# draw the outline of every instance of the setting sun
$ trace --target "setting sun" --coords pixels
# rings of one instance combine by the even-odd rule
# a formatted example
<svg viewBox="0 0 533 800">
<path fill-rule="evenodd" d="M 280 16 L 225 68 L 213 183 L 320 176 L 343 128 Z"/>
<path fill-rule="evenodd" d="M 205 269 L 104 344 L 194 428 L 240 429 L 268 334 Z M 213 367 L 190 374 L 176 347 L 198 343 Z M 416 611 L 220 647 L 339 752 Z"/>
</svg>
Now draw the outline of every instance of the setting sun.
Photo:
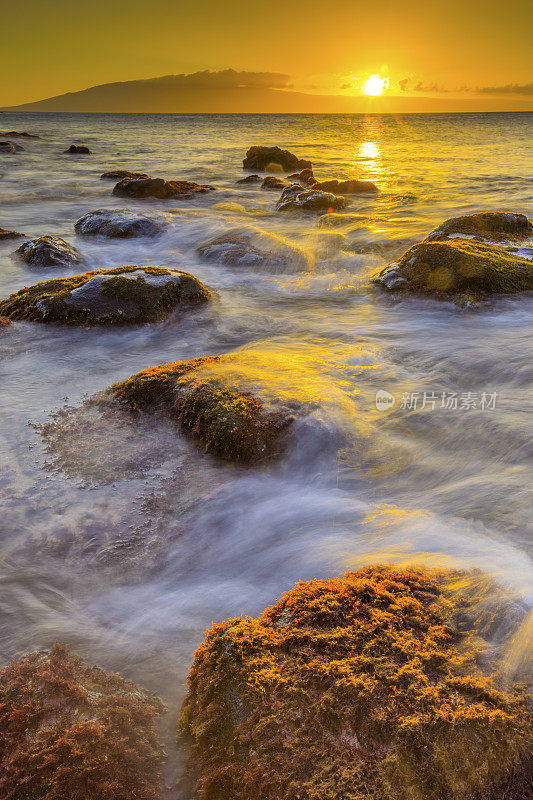
<svg viewBox="0 0 533 800">
<path fill-rule="evenodd" d="M 363 87 L 363 92 L 367 95 L 377 96 L 381 94 L 385 88 L 388 88 L 389 84 L 389 78 L 383 78 L 378 74 L 372 74 L 366 81 Z"/>
</svg>

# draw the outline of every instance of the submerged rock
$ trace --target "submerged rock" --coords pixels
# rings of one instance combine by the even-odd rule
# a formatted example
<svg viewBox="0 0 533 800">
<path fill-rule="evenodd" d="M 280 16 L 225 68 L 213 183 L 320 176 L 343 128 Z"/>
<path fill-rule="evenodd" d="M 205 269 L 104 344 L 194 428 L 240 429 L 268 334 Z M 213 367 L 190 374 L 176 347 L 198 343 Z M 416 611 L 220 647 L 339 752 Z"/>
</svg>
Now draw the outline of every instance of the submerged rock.
<svg viewBox="0 0 533 800">
<path fill-rule="evenodd" d="M 315 190 L 314 186 L 309 189 L 304 189 L 299 185 L 294 184 L 284 189 L 276 207 L 278 211 L 293 210 L 301 210 L 317 212 L 325 212 L 337 210 L 344 208 L 347 203 L 345 198 L 326 192 Z"/>
<path fill-rule="evenodd" d="M 198 358 L 184 362 L 172 362 L 144 370 L 110 388 L 113 396 L 133 410 L 149 411 L 162 410 L 176 420 L 182 429 L 203 444 L 206 450 L 231 462 L 254 462 L 278 455 L 282 448 L 282 435 L 294 418 L 284 409 L 268 409 L 260 399 L 250 392 L 237 389 L 227 383 L 211 369 L 220 363 L 230 361 L 233 356 L 212 356 Z"/>
<path fill-rule="evenodd" d="M 111 238 L 130 238 L 144 236 L 154 237 L 164 231 L 164 225 L 143 214 L 126 210 L 108 210 L 102 209 L 89 212 L 80 218 L 75 224 L 75 232 L 81 235 L 99 235 Z"/>
<path fill-rule="evenodd" d="M 0 141 L 0 153 L 5 153 L 14 154 L 19 151 L 23 151 L 24 149 L 23 147 L 15 143 L 7 141 Z"/>
<path fill-rule="evenodd" d="M 37 139 L 41 138 L 37 135 L 27 132 L 11 131 L 7 131 L 5 132 L 0 132 L 0 136 L 4 136 L 9 138 L 20 137 Z"/>
<path fill-rule="evenodd" d="M 180 197 L 185 198 L 198 193 L 204 193 L 214 190 L 214 187 L 207 185 L 202 185 L 192 182 L 177 180 L 167 181 L 161 178 L 146 178 L 130 179 L 126 178 L 117 183 L 112 192 L 114 195 L 142 199 L 153 198 L 164 199 Z"/>
<path fill-rule="evenodd" d="M 502 247 L 468 239 L 453 238 L 446 241 L 425 241 L 412 247 L 404 253 L 399 260 L 388 265 L 374 277 L 373 282 L 391 291 L 406 291 L 445 295 L 471 295 L 476 297 L 494 293 L 511 293 L 533 290 L 533 263 Z"/>
<path fill-rule="evenodd" d="M 156 734 L 154 720 L 163 710 L 162 703 L 118 675 L 88 665 L 62 645 L 56 644 L 51 650 L 31 653 L 5 667 L 0 673 L 0 761 L 2 768 L 0 779 L 0 795 L 13 800 L 76 800 L 80 798 L 99 800 L 130 797 L 139 800 L 160 800 L 162 787 L 161 765 L 164 755 Z"/>
<path fill-rule="evenodd" d="M 278 147 L 252 146 L 247 152 L 243 164 L 243 169 L 266 171 L 274 165 L 281 167 L 283 171 L 288 172 L 305 169 L 312 169 L 312 162 L 299 158 L 288 150 L 283 150 Z"/>
<path fill-rule="evenodd" d="M 507 692 L 477 664 L 480 631 L 474 627 L 464 634 L 455 622 L 472 603 L 464 597 L 451 599 L 440 575 L 380 566 L 361 569 L 338 578 L 300 582 L 257 619 L 240 617 L 214 624 L 195 656 L 180 720 L 180 731 L 190 751 L 187 777 L 199 800 L 253 800 L 260 796 L 262 800 L 441 800 L 524 799 L 532 737 L 532 712 L 526 693 L 513 686 Z M 497 793 L 505 784 L 506 794 Z"/>
<path fill-rule="evenodd" d="M 92 151 L 86 146 L 80 145 L 76 145 L 72 144 L 63 154 L 92 154 Z"/>
<path fill-rule="evenodd" d="M 22 258 L 25 262 L 34 266 L 50 267 L 61 266 L 67 266 L 78 263 L 82 261 L 82 257 L 79 251 L 64 240 L 58 237 L 45 235 L 24 243 L 16 250 L 16 254 Z"/>
<path fill-rule="evenodd" d="M 294 181 L 299 182 L 305 186 L 309 186 L 313 185 L 317 182 L 314 176 L 312 168 L 308 168 L 302 170 L 299 172 L 288 175 L 288 179 Z"/>
<path fill-rule="evenodd" d="M 257 183 L 262 182 L 262 178 L 259 175 L 253 174 L 245 177 L 237 181 L 238 184 L 242 184 Z"/>
<path fill-rule="evenodd" d="M 131 172 L 127 170 L 116 170 L 104 172 L 101 176 L 101 179 L 110 180 L 114 180 L 119 181 L 126 178 L 133 179 L 147 178 L 150 176 L 148 174 L 140 172 Z"/>
<path fill-rule="evenodd" d="M 285 181 L 277 177 L 273 176 L 266 176 L 262 182 L 261 187 L 263 189 L 274 190 L 283 189 L 287 185 Z"/>
<path fill-rule="evenodd" d="M 15 231 L 11 231 L 6 229 L 0 228 L 0 241 L 5 240 L 10 240 L 16 238 L 24 238 L 25 234 L 19 233 Z"/>
<path fill-rule="evenodd" d="M 309 259 L 306 253 L 295 245 L 280 237 L 254 228 L 250 229 L 234 229 L 223 235 L 218 236 L 203 243 L 197 247 L 197 252 L 203 259 L 231 266 L 244 266 L 275 267 L 281 269 L 306 269 L 309 265 Z"/>
<path fill-rule="evenodd" d="M 371 193 L 379 192 L 379 188 L 372 182 L 352 179 L 353 180 L 339 181 L 335 179 L 315 183 L 313 188 L 323 191 L 341 195 L 348 194 Z"/>
<path fill-rule="evenodd" d="M 519 239 L 533 236 L 533 223 L 523 214 L 507 212 L 482 212 L 448 219 L 428 235 L 425 241 L 441 241 L 451 238 L 463 237 L 468 238 L 479 238 L 491 241 Z"/>
<path fill-rule="evenodd" d="M 0 313 L 12 319 L 21 319 L 69 325 L 113 325 L 138 324 L 161 321 L 178 307 L 206 302 L 210 297 L 208 289 L 190 274 L 172 269 L 148 266 L 144 267 L 129 266 L 106 270 L 99 270 L 69 277 L 49 280 L 22 289 L 0 302 Z"/>
</svg>

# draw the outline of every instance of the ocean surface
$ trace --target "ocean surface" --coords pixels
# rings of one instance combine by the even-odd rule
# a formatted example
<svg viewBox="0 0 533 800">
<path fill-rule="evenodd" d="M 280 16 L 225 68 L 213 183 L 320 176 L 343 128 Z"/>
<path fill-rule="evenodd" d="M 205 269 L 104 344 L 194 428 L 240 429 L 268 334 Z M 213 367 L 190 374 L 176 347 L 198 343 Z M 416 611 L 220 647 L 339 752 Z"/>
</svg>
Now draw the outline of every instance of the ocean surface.
<svg viewBox="0 0 533 800">
<path fill-rule="evenodd" d="M 372 561 L 483 568 L 533 603 L 531 425 L 533 296 L 498 297 L 472 311 L 432 299 L 395 298 L 370 285 L 369 276 L 449 217 L 481 210 L 516 211 L 533 217 L 533 114 L 346 115 L 77 115 L 0 113 L 0 130 L 29 130 L 42 138 L 18 140 L 25 152 L 0 156 L 0 226 L 35 236 L 51 233 L 77 245 L 90 269 L 136 264 L 178 267 L 197 275 L 216 294 L 213 303 L 157 325 L 105 330 L 66 329 L 21 321 L 0 333 L 0 662 L 61 639 L 91 662 L 117 671 L 163 697 L 169 709 L 161 729 L 169 756 L 165 776 L 170 786 L 179 775 L 182 755 L 174 744 L 176 716 L 194 651 L 211 622 L 242 614 L 256 615 L 300 579 L 334 576 Z M 288 451 L 279 461 L 253 468 L 231 467 L 203 453 L 169 423 L 144 421 L 94 430 L 89 419 L 86 439 L 70 441 L 68 432 L 51 453 L 40 427 L 61 410 L 147 366 L 209 354 L 239 352 L 240 382 L 275 401 L 295 399 L 309 403 L 309 415 L 294 424 Z M 239 183 L 245 151 L 253 144 L 280 145 L 313 162 L 318 179 L 355 177 L 375 181 L 381 193 L 351 198 L 344 224 L 329 227 L 315 215 L 278 214 L 274 208 L 278 193 Z M 242 229 L 281 235 L 309 253 L 310 269 L 229 267 L 199 260 L 196 246 L 219 232 Z M 154 240 L 78 239 L 72 225 L 83 213 L 96 208 L 135 208 L 167 220 L 165 234 Z M 129 201 L 111 196 L 112 183 L 99 179 L 102 171 L 121 168 L 212 184 L 218 190 L 191 200 Z M 0 297 L 45 278 L 74 274 L 76 269 L 37 270 L 12 257 L 17 242 L 0 242 Z M 393 394 L 395 406 L 379 411 L 374 400 L 379 389 Z M 62 155 L 72 142 L 90 146 L 92 156 Z M 73 446 L 84 469 L 67 469 Z"/>
</svg>

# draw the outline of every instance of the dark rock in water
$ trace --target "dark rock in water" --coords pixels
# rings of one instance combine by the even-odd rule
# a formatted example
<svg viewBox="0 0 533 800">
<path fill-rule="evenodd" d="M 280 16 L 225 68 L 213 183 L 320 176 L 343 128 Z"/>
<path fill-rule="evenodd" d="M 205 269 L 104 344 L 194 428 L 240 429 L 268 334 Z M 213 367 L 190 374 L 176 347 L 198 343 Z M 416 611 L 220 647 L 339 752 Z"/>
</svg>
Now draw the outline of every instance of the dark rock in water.
<svg viewBox="0 0 533 800">
<path fill-rule="evenodd" d="M 234 357 L 230 355 L 197 358 L 186 362 L 172 362 L 141 371 L 128 379 L 111 387 L 114 396 L 133 410 L 163 410 L 174 418 L 183 430 L 191 434 L 202 443 L 206 450 L 232 462 L 254 462 L 279 454 L 282 446 L 281 436 L 294 418 L 285 410 L 270 410 L 255 394 L 237 389 L 219 371 L 217 366 L 231 363 Z"/>
<path fill-rule="evenodd" d="M 127 170 L 116 170 L 112 171 L 105 172 L 101 175 L 101 179 L 119 181 L 126 178 L 131 179 L 149 178 L 148 174 L 140 172 L 131 172 Z"/>
<path fill-rule="evenodd" d="M 7 131 L 5 132 L 0 132 L 0 136 L 4 136 L 10 138 L 20 137 L 37 139 L 41 138 L 37 135 L 27 132 Z"/>
<path fill-rule="evenodd" d="M 164 225 L 143 214 L 126 210 L 106 210 L 102 209 L 89 212 L 80 218 L 75 224 L 75 232 L 81 235 L 99 235 L 111 238 L 130 238 L 144 236 L 152 237 L 159 234 L 164 230 Z"/>
<path fill-rule="evenodd" d="M 0 316 L 0 328 L 6 327 L 7 326 L 11 324 L 11 320 L 9 318 Z"/>
<path fill-rule="evenodd" d="M 238 180 L 237 183 L 240 184 L 258 183 L 262 181 L 262 179 L 259 175 L 253 174 Z"/>
<path fill-rule="evenodd" d="M 451 238 L 463 237 L 479 238 L 491 241 L 519 239 L 533 236 L 533 223 L 523 214 L 507 212 L 483 212 L 448 219 L 429 234 L 425 241 L 441 241 Z"/>
<path fill-rule="evenodd" d="M 138 324 L 162 321 L 179 306 L 185 307 L 207 301 L 211 297 L 208 289 L 190 274 L 173 269 L 149 266 L 145 267 L 129 266 L 106 270 L 98 270 L 70 277 L 48 280 L 20 290 L 0 303 L 0 314 L 13 319 L 21 319 L 70 325 L 113 325 Z"/>
<path fill-rule="evenodd" d="M 379 192 L 378 187 L 373 183 L 369 181 L 352 180 L 340 181 L 334 179 L 315 183 L 313 187 L 315 189 L 341 195 L 348 194 L 371 193 Z"/>
<path fill-rule="evenodd" d="M 266 171 L 274 165 L 281 167 L 283 171 L 288 172 L 305 169 L 312 169 L 312 162 L 299 158 L 287 150 L 283 150 L 277 147 L 252 146 L 247 152 L 243 164 L 243 169 Z"/>
<path fill-rule="evenodd" d="M 273 267 L 279 270 L 291 271 L 309 268 L 309 259 L 305 252 L 285 239 L 255 228 L 245 229 L 233 230 L 202 243 L 197 248 L 197 252 L 203 259 L 231 266 L 244 266 Z"/>
<path fill-rule="evenodd" d="M 117 183 L 113 190 L 113 195 L 143 199 L 153 198 L 164 199 L 181 197 L 186 198 L 198 193 L 205 193 L 214 189 L 214 187 L 207 185 L 200 185 L 193 182 L 173 180 L 167 181 L 161 178 L 144 178 L 140 179 L 124 179 Z"/>
<path fill-rule="evenodd" d="M 0 783 L 2 797 L 23 800 L 92 798 L 96 800 L 131 797 L 140 800 L 160 800 L 162 788 L 161 766 L 164 753 L 158 741 L 154 721 L 163 711 L 163 704 L 120 676 L 88 665 L 62 645 L 56 643 L 51 650 L 34 652 L 14 661 L 0 672 L 0 761 L 3 765 Z"/>
<path fill-rule="evenodd" d="M 0 227 L 0 241 L 5 240 L 9 240 L 17 238 L 24 238 L 25 235 L 17 232 L 4 229 Z"/>
<path fill-rule="evenodd" d="M 308 168 L 309 169 L 304 169 L 299 172 L 288 175 L 288 179 L 294 181 L 299 182 L 305 186 L 313 186 L 316 182 L 312 169 Z"/>
<path fill-rule="evenodd" d="M 273 176 L 269 176 L 264 178 L 261 185 L 262 189 L 274 190 L 283 189 L 287 185 L 285 181 L 277 177 Z"/>
<path fill-rule="evenodd" d="M 17 249 L 16 254 L 22 258 L 25 262 L 34 266 L 50 267 L 61 266 L 67 266 L 83 261 L 82 257 L 79 251 L 74 247 L 59 237 L 49 236 L 43 236 L 24 243 Z"/>
<path fill-rule="evenodd" d="M 0 153 L 7 153 L 14 154 L 17 152 L 25 150 L 21 145 L 12 142 L 6 141 L 0 141 Z"/>
<path fill-rule="evenodd" d="M 461 238 L 453 238 L 446 241 L 425 241 L 412 247 L 397 261 L 387 266 L 372 281 L 391 291 L 405 291 L 427 293 L 439 295 L 471 295 L 475 297 L 496 293 L 514 293 L 533 289 L 533 263 L 500 246 Z"/>
<path fill-rule="evenodd" d="M 192 783 L 190 795 L 203 800 L 297 800 L 474 800 L 526 800 L 526 770 L 531 761 L 532 707 L 525 687 L 501 685 L 495 663 L 482 670 L 477 656 L 486 642 L 475 620 L 483 615 L 475 600 L 449 590 L 448 583 L 456 575 L 458 583 L 467 584 L 470 574 L 370 566 L 337 578 L 300 582 L 258 618 L 238 617 L 213 624 L 196 655 L 188 679 L 188 693 L 182 707 L 179 730 L 190 755 L 184 781 Z M 474 621 L 466 633 L 456 623 L 467 613 Z"/>
<path fill-rule="evenodd" d="M 77 145 L 72 144 L 63 154 L 92 154 L 92 152 L 87 146 Z"/>
<path fill-rule="evenodd" d="M 337 196 L 333 194 L 317 190 L 314 187 L 306 189 L 302 189 L 300 185 L 295 184 L 285 188 L 276 206 L 278 211 L 291 210 L 303 210 L 317 212 L 325 212 L 337 210 L 344 208 L 347 203 L 344 197 Z"/>
</svg>

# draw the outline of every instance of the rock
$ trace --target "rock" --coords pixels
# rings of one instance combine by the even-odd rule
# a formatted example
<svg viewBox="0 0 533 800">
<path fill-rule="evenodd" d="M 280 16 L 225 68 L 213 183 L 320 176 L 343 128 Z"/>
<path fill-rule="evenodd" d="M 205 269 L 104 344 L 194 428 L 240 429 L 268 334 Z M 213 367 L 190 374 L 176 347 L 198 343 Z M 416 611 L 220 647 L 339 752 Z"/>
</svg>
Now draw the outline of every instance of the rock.
<svg viewBox="0 0 533 800">
<path fill-rule="evenodd" d="M 210 298 L 209 290 L 192 275 L 177 270 L 150 266 L 142 267 L 129 266 L 106 270 L 98 270 L 70 277 L 48 280 L 20 290 L 0 303 L 0 314 L 13 319 L 21 319 L 69 325 L 129 325 L 163 321 L 177 308 L 205 302 Z"/>
<path fill-rule="evenodd" d="M 14 231 L 11 231 L 6 229 L 0 228 L 0 241 L 5 240 L 9 240 L 17 238 L 22 238 L 26 235 Z"/>
<path fill-rule="evenodd" d="M 159 410 L 165 412 L 175 419 L 183 430 L 191 435 L 204 446 L 206 450 L 231 462 L 254 462 L 278 455 L 282 446 L 281 436 L 294 418 L 286 411 L 268 409 L 260 399 L 250 392 L 239 390 L 217 373 L 217 366 L 231 363 L 233 356 L 213 356 L 199 358 L 184 362 L 172 362 L 142 371 L 128 379 L 110 388 L 115 398 L 133 410 L 150 411 Z"/>
<path fill-rule="evenodd" d="M 0 672 L 0 762 L 3 766 L 0 784 L 2 797 L 24 800 L 62 798 L 66 800 L 134 797 L 139 800 L 160 800 L 162 788 L 161 765 L 164 753 L 157 739 L 153 720 L 164 711 L 162 703 L 118 675 L 88 665 L 62 645 L 57 644 L 49 651 L 34 652 L 14 661 Z"/>
<path fill-rule="evenodd" d="M 83 260 L 79 251 L 74 247 L 61 238 L 47 235 L 29 241 L 24 243 L 16 250 L 16 254 L 21 257 L 23 261 L 34 266 L 50 267 L 63 266 L 67 266 L 81 262 Z"/>
<path fill-rule="evenodd" d="M 390 264 L 373 278 L 373 282 L 391 291 L 406 291 L 439 295 L 470 295 L 477 297 L 495 293 L 514 293 L 533 289 L 533 263 L 499 246 L 466 239 L 452 239 L 445 241 L 425 241 L 412 247 L 404 253 L 399 260 Z"/>
<path fill-rule="evenodd" d="M 125 170 L 116 170 L 112 171 L 105 172 L 101 175 L 101 179 L 119 181 L 126 178 L 129 179 L 137 179 L 148 178 L 149 176 L 148 174 L 140 172 L 132 172 Z"/>
<path fill-rule="evenodd" d="M 9 318 L 3 317 L 0 316 L 0 328 L 6 327 L 7 326 L 11 324 L 11 320 Z"/>
<path fill-rule="evenodd" d="M 312 162 L 299 158 L 287 150 L 283 150 L 277 147 L 252 146 L 247 152 L 243 164 L 243 169 L 266 171 L 274 165 L 279 165 L 283 171 L 288 172 L 305 169 L 312 169 Z"/>
<path fill-rule="evenodd" d="M 164 225 L 143 214 L 126 210 L 109 210 L 101 209 L 89 212 L 80 218 L 75 224 L 75 232 L 81 235 L 98 235 L 113 238 L 131 238 L 143 236 L 153 237 L 159 234 L 164 230 Z"/>
<path fill-rule="evenodd" d="M 315 189 L 340 195 L 348 194 L 371 193 L 379 192 L 378 187 L 373 183 L 369 181 L 362 181 L 353 179 L 345 181 L 339 181 L 335 179 L 315 183 L 313 187 Z"/>
<path fill-rule="evenodd" d="M 312 169 L 308 168 L 309 169 L 304 169 L 299 172 L 288 175 L 288 179 L 294 181 L 298 182 L 305 186 L 310 186 L 315 184 L 316 182 Z"/>
<path fill-rule="evenodd" d="M 318 228 L 356 227 L 362 225 L 363 222 L 368 222 L 368 217 L 360 214 L 338 213 L 325 213 L 318 219 L 317 224 Z"/>
<path fill-rule="evenodd" d="M 261 186 L 261 189 L 275 190 L 282 189 L 287 185 L 285 181 L 281 179 L 274 176 L 268 176 L 263 179 Z"/>
<path fill-rule="evenodd" d="M 0 153 L 5 153 L 14 154 L 17 152 L 25 150 L 22 146 L 12 142 L 6 141 L 0 141 Z"/>
<path fill-rule="evenodd" d="M 77 145 L 72 144 L 63 154 L 92 154 L 92 152 L 87 146 Z"/>
<path fill-rule="evenodd" d="M 237 181 L 238 184 L 242 184 L 257 183 L 262 181 L 261 177 L 259 175 L 253 174 L 245 177 Z"/>
<path fill-rule="evenodd" d="M 0 132 L 0 136 L 4 136 L 9 138 L 20 137 L 37 139 L 41 138 L 37 135 L 26 132 L 10 131 L 5 132 Z"/>
<path fill-rule="evenodd" d="M 267 233 L 256 228 L 241 228 L 228 231 L 225 235 L 215 237 L 197 246 L 197 252 L 203 259 L 231 266 L 260 267 L 274 267 L 282 270 L 307 269 L 309 265 L 309 258 L 304 251 L 287 240 L 273 234 Z"/>
<path fill-rule="evenodd" d="M 112 193 L 117 196 L 131 197 L 141 199 L 153 198 L 164 199 L 181 197 L 186 198 L 198 193 L 205 193 L 214 189 L 214 187 L 207 185 L 200 185 L 193 182 L 172 180 L 168 181 L 161 178 L 144 178 L 142 179 L 124 179 L 115 185 Z"/>
<path fill-rule="evenodd" d="M 369 800 L 469 800 L 473 798 L 524 800 L 531 751 L 532 711 L 527 692 L 512 685 L 507 691 L 498 680 L 494 663 L 482 670 L 477 657 L 482 646 L 475 624 L 465 635 L 456 624 L 470 600 L 447 593 L 446 575 L 372 565 L 338 578 L 300 582 L 258 618 L 240 617 L 213 624 L 196 655 L 188 679 L 188 693 L 182 707 L 179 730 L 190 754 L 185 777 L 198 800 L 256 800 Z M 496 793 L 504 783 L 507 792 Z"/>
<path fill-rule="evenodd" d="M 325 212 L 342 209 L 347 203 L 344 197 L 340 197 L 330 193 L 315 190 L 314 186 L 310 189 L 303 189 L 298 184 L 294 184 L 285 188 L 276 206 L 278 211 L 291 210 L 301 210 L 317 212 Z"/>
<path fill-rule="evenodd" d="M 483 212 L 448 219 L 428 235 L 425 241 L 443 241 L 450 238 L 479 238 L 491 241 L 520 239 L 529 237 L 533 237 L 533 223 L 523 214 L 504 212 Z"/>
</svg>

